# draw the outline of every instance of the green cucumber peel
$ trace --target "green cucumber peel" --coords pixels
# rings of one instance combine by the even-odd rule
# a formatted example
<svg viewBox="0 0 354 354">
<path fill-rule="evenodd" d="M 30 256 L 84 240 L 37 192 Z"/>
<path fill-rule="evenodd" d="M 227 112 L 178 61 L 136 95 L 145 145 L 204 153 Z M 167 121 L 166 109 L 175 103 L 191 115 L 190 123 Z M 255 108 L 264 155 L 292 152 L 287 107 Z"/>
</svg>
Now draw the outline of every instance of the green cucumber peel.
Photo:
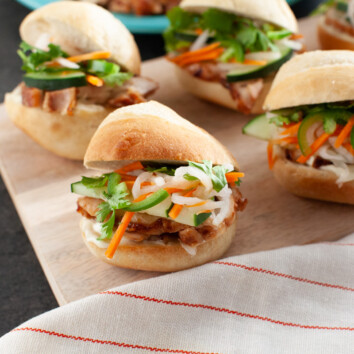
<svg viewBox="0 0 354 354">
<path fill-rule="evenodd" d="M 133 212 L 137 212 L 149 209 L 160 203 L 169 197 L 169 193 L 165 190 L 161 189 L 145 199 L 139 202 L 134 202 L 130 205 L 124 208 L 122 208 L 123 210 Z"/>
<path fill-rule="evenodd" d="M 211 215 L 210 211 L 209 213 L 206 213 L 194 214 L 194 222 L 195 226 L 198 226 L 205 222 Z"/>
</svg>

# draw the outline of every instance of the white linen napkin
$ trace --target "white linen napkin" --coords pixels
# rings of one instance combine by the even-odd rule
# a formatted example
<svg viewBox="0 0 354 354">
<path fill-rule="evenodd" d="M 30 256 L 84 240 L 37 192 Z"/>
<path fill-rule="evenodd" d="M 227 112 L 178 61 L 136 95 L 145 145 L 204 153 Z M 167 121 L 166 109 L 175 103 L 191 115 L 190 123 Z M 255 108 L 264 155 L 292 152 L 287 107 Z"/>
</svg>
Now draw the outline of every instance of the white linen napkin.
<svg viewBox="0 0 354 354">
<path fill-rule="evenodd" d="M 193 269 L 119 287 L 75 302 L 41 315 L 24 323 L 0 339 L 0 353 L 162 353 L 354 353 L 354 234 L 336 243 L 322 243 L 304 246 L 298 246 L 228 258 Z"/>
</svg>

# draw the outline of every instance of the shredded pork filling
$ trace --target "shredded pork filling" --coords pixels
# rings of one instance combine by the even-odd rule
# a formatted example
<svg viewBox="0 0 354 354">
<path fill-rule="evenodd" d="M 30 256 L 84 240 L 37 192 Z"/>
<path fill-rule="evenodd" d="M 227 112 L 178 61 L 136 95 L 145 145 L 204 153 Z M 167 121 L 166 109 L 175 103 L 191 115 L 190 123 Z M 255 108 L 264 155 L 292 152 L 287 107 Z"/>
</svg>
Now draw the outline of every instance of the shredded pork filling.
<svg viewBox="0 0 354 354">
<path fill-rule="evenodd" d="M 122 86 L 111 87 L 106 85 L 99 87 L 95 87 L 90 85 L 77 88 L 70 88 L 52 91 L 44 91 L 31 87 L 27 87 L 23 82 L 21 85 L 22 105 L 29 107 L 39 107 L 48 112 L 56 112 L 65 115 L 72 115 L 78 101 L 87 104 L 95 104 L 105 106 L 111 108 L 118 108 L 129 105 L 145 102 L 147 98 L 156 91 L 158 87 L 157 83 L 150 79 L 138 76 L 128 79 Z"/>
<path fill-rule="evenodd" d="M 156 217 L 143 213 L 136 213 L 129 225 L 124 237 L 136 242 L 141 242 L 145 240 L 155 240 L 157 238 L 163 241 L 168 241 L 172 239 L 178 239 L 185 244 L 193 247 L 203 242 L 213 238 L 221 231 L 232 224 L 238 211 L 242 211 L 246 206 L 247 202 L 242 196 L 236 186 L 232 188 L 232 197 L 234 202 L 230 206 L 230 211 L 228 216 L 217 226 L 213 225 L 210 218 L 200 226 L 194 227 L 182 224 L 169 219 Z M 104 201 L 100 199 L 87 197 L 80 197 L 77 202 L 78 207 L 77 211 L 86 218 L 95 219 L 98 208 L 98 206 Z M 122 215 L 117 214 L 116 223 L 115 227 L 117 227 Z"/>
</svg>

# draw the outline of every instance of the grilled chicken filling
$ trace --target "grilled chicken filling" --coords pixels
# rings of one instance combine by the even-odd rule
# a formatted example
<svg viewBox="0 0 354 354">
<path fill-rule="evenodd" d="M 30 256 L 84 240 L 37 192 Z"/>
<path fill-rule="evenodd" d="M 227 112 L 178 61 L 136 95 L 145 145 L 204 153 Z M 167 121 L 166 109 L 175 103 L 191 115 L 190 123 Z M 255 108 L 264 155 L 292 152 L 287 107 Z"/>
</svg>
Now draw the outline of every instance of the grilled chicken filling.
<svg viewBox="0 0 354 354">
<path fill-rule="evenodd" d="M 205 222 L 201 225 L 197 227 L 193 227 L 176 222 L 165 218 L 161 218 L 143 213 L 136 213 L 133 217 L 124 236 L 129 239 L 136 242 L 141 242 L 145 240 L 154 240 L 159 239 L 163 241 L 167 241 L 179 239 L 183 243 L 189 246 L 196 246 L 201 243 L 216 237 L 218 233 L 229 226 L 234 222 L 237 212 L 242 210 L 246 207 L 247 201 L 242 196 L 237 187 L 232 187 L 232 197 L 235 202 L 231 204 L 231 208 L 228 216 L 222 223 L 217 226 L 213 225 L 210 219 Z M 104 201 L 100 199 L 87 197 L 80 197 L 77 203 L 77 211 L 86 218 L 92 219 L 96 219 L 96 214 L 98 210 L 98 206 Z M 118 212 L 116 215 L 115 229 L 121 220 L 122 215 Z"/>
<path fill-rule="evenodd" d="M 65 115 L 72 115 L 78 101 L 85 104 L 95 104 L 104 106 L 112 109 L 134 104 L 145 102 L 147 97 L 154 93 L 158 87 L 157 83 L 147 78 L 137 76 L 128 80 L 121 86 L 116 86 L 112 87 L 105 85 L 101 87 L 96 87 L 88 85 L 76 88 L 75 87 L 59 90 L 49 91 L 45 91 L 32 87 L 27 87 L 23 82 L 21 85 L 22 105 L 29 107 L 39 107 L 48 112 L 56 112 Z"/>
</svg>

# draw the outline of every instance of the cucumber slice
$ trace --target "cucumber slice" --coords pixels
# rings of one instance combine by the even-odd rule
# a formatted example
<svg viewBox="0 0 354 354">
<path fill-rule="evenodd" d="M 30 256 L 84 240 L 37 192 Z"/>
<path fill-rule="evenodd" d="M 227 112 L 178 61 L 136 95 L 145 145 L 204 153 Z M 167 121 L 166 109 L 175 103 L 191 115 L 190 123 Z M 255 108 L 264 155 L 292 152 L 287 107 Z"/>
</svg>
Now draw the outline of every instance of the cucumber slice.
<svg viewBox="0 0 354 354">
<path fill-rule="evenodd" d="M 284 63 L 290 59 L 293 53 L 293 49 L 287 48 L 281 49 L 281 57 L 266 64 L 262 66 L 252 66 L 248 69 L 247 67 L 238 69 L 232 71 L 227 74 L 227 82 L 235 82 L 253 79 L 265 77 L 278 70 Z"/>
<path fill-rule="evenodd" d="M 264 114 L 254 118 L 245 125 L 242 130 L 243 134 L 257 138 L 263 140 L 271 140 L 275 134 L 277 129 L 277 128 L 274 124 L 270 123 L 268 118 L 267 118 L 266 114 Z"/>
<path fill-rule="evenodd" d="M 298 130 L 298 140 L 300 149 L 303 155 L 306 156 L 312 153 L 311 144 L 314 142 L 308 140 L 307 132 L 311 126 L 316 123 L 322 123 L 323 125 L 324 119 L 323 114 L 319 113 L 315 113 L 304 118 Z"/>
<path fill-rule="evenodd" d="M 101 188 L 97 188 L 93 189 L 94 188 L 89 188 L 82 184 L 82 182 L 71 183 L 71 192 L 77 194 L 84 196 L 95 198 L 102 198 L 103 192 L 107 191 L 106 190 L 106 187 Z"/>
<path fill-rule="evenodd" d="M 206 215 L 209 213 L 203 213 L 198 215 L 193 213 L 189 208 L 183 208 L 178 217 L 174 221 L 185 225 L 194 226 L 198 226 L 204 222 L 210 215 Z M 173 204 L 171 201 L 171 197 L 168 197 L 160 203 L 151 208 L 147 209 L 142 212 L 147 214 L 172 220 L 168 216 L 169 212 L 173 206 Z"/>
<path fill-rule="evenodd" d="M 353 126 L 350 136 L 350 141 L 353 148 L 354 148 L 354 128 Z"/>
<path fill-rule="evenodd" d="M 85 73 L 81 72 L 75 72 L 65 73 L 61 72 L 57 73 L 37 72 L 25 74 L 23 79 L 27 87 L 35 87 L 39 89 L 48 91 L 59 90 L 72 87 L 86 86 L 87 85 Z"/>
</svg>

